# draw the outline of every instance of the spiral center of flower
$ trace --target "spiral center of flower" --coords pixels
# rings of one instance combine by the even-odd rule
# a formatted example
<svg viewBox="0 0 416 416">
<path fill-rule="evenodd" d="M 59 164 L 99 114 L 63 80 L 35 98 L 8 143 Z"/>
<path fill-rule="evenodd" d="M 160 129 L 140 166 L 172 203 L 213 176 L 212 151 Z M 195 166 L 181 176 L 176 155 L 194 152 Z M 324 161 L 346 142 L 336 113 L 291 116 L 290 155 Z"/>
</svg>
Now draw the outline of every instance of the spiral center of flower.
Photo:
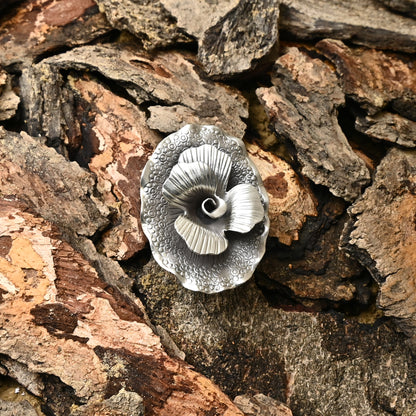
<svg viewBox="0 0 416 416">
<path fill-rule="evenodd" d="M 201 209 L 204 214 L 210 218 L 214 219 L 222 217 L 226 212 L 227 210 L 227 206 L 226 202 L 222 199 L 216 196 L 211 197 L 207 198 L 202 202 L 201 207 Z"/>
</svg>

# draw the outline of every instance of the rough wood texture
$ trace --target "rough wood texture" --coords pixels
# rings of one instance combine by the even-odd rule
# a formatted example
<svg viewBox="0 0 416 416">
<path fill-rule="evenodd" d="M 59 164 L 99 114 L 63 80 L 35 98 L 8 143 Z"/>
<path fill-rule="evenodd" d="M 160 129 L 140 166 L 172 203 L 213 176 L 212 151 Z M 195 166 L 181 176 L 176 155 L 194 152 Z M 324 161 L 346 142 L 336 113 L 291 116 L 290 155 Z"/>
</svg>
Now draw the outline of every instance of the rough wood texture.
<svg viewBox="0 0 416 416">
<path fill-rule="evenodd" d="M 80 235 L 90 236 L 106 226 L 109 222 L 107 218 L 109 211 L 99 197 L 94 197 L 95 192 L 95 181 L 92 174 L 81 168 L 78 164 L 68 161 L 54 150 L 43 145 L 39 141 L 22 132 L 20 135 L 0 128 L 0 197 L 17 196 L 40 214 L 57 225 L 63 230 L 72 231 Z"/>
<path fill-rule="evenodd" d="M 241 0 L 239 4 L 220 19 L 216 24 L 205 31 L 199 45 L 198 56 L 208 74 L 215 77 L 222 78 L 243 73 L 256 67 L 263 58 L 273 59 L 277 53 L 278 43 L 278 30 L 279 10 L 278 3 L 274 0 Z"/>
<path fill-rule="evenodd" d="M 357 102 L 372 115 L 388 106 L 401 115 L 416 121 L 416 72 L 414 68 L 414 61 L 407 56 L 394 53 L 362 48 L 352 49 L 340 41 L 330 40 L 324 40 L 317 43 L 317 48 L 333 62 L 341 79 L 341 83 L 344 93 Z M 416 27 L 414 23 L 414 29 L 416 34 Z"/>
<path fill-rule="evenodd" d="M 193 371 L 182 361 L 170 358 L 163 350 L 159 339 L 146 324 L 142 310 L 118 291 L 101 280 L 93 267 L 83 256 L 62 240 L 50 223 L 27 212 L 14 202 L 3 201 L 0 205 L 1 243 L 0 263 L 1 315 L 0 349 L 2 365 L 7 368 L 7 359 L 19 363 L 36 382 L 24 387 L 39 393 L 48 400 L 47 410 L 57 415 L 113 415 L 140 414 L 143 400 L 146 415 L 171 415 L 176 414 L 199 415 L 243 415 L 212 382 Z"/>
<path fill-rule="evenodd" d="M 234 399 L 234 403 L 243 411 L 246 416 L 292 416 L 292 412 L 288 407 L 281 403 L 269 397 L 262 394 L 257 394 L 251 397 L 247 395 L 238 396 Z"/>
<path fill-rule="evenodd" d="M 14 402 L 0 400 L 0 411 L 2 416 L 18 416 L 22 415 L 27 416 L 38 416 L 38 414 L 28 401 Z"/>
<path fill-rule="evenodd" d="M 243 136 L 246 126 L 241 119 L 248 116 L 247 104 L 241 94 L 234 89 L 212 82 L 200 77 L 192 60 L 183 55 L 176 52 L 161 52 L 153 57 L 146 56 L 133 49 L 114 46 L 87 46 L 74 49 L 69 52 L 46 59 L 43 63 L 51 66 L 56 71 L 60 69 L 69 69 L 95 71 L 122 87 L 126 92 L 137 104 L 152 103 L 146 106 L 154 117 L 149 120 L 149 127 L 164 132 L 176 130 L 192 121 L 192 117 L 201 123 L 217 125 L 229 133 L 239 137 Z M 187 118 L 180 112 L 175 112 L 178 106 L 186 112 Z M 165 113 L 170 113 L 171 117 L 166 120 Z"/>
<path fill-rule="evenodd" d="M 329 305 L 335 306 L 343 302 L 350 302 L 362 307 L 368 302 L 371 295 L 369 278 L 362 276 L 362 269 L 356 260 L 350 258 L 338 248 L 338 244 L 346 219 L 344 214 L 345 204 L 340 200 L 331 197 L 321 208 L 318 217 L 310 219 L 300 234 L 299 241 L 290 248 L 277 247 L 267 253 L 258 268 L 259 274 L 258 283 L 264 290 L 274 292 L 276 297 L 281 296 L 280 302 L 288 307 L 297 306 L 313 310 L 327 309 Z"/>
<path fill-rule="evenodd" d="M 380 112 L 373 116 L 357 117 L 355 122 L 355 126 L 357 130 L 375 139 L 383 140 L 402 146 L 411 148 L 416 147 L 416 122 L 403 117 L 397 114 L 386 112 Z"/>
<path fill-rule="evenodd" d="M 326 185 L 334 195 L 343 198 L 348 201 L 352 201 L 360 195 L 362 187 L 370 181 L 369 173 L 363 160 L 354 153 L 340 127 L 337 118 L 337 108 L 344 104 L 344 96 L 338 83 L 338 79 L 329 66 L 317 59 L 312 58 L 297 48 L 292 47 L 276 61 L 272 79 L 274 86 L 270 88 L 258 88 L 257 94 L 261 102 L 265 107 L 277 135 L 291 142 L 296 150 L 296 156 L 302 166 L 302 173 L 317 184 Z"/>
<path fill-rule="evenodd" d="M 414 20 L 409 18 L 392 13 L 387 8 L 381 7 L 377 0 L 351 0 L 347 2 L 340 0 L 283 0 L 281 6 L 280 29 L 299 39 L 312 39 L 328 37 L 345 40 L 357 44 L 371 47 L 409 52 L 416 52 L 416 30 Z"/>
<path fill-rule="evenodd" d="M 265 152 L 257 144 L 247 144 L 246 147 L 249 154 L 259 171 L 268 194 L 269 200 L 270 236 L 278 238 L 281 243 L 289 246 L 299 238 L 299 232 L 308 216 L 317 216 L 317 201 L 312 192 L 307 184 L 301 184 L 300 179 L 288 163 L 269 152 Z"/>
<path fill-rule="evenodd" d="M 141 228 L 140 221 L 140 180 L 142 170 L 155 145 L 161 138 L 147 128 L 145 114 L 136 106 L 127 100 L 116 95 L 99 83 L 91 79 L 85 78 L 71 78 L 69 82 L 71 91 L 77 98 L 77 111 L 76 119 L 80 128 L 83 126 L 82 133 L 72 139 L 69 143 L 72 153 L 77 152 L 79 156 L 88 147 L 91 153 L 91 159 L 86 161 L 89 168 L 97 176 L 97 187 L 104 196 L 106 205 L 113 209 L 112 220 L 114 225 L 103 235 L 99 244 L 102 252 L 109 257 L 115 257 L 120 260 L 126 260 L 144 247 L 147 240 Z M 85 124 L 85 115 L 88 111 L 88 122 Z"/>
<path fill-rule="evenodd" d="M 153 260 L 142 269 L 132 266 L 130 274 L 137 273 L 139 292 L 154 322 L 167 328 L 174 340 L 185 353 L 188 361 L 213 379 L 231 396 L 261 392 L 282 402 L 289 407 L 295 415 L 341 415 L 350 413 L 363 414 L 370 416 L 386 416 L 390 413 L 412 414 L 416 405 L 416 379 L 408 371 L 413 364 L 411 353 L 404 343 L 404 335 L 400 336 L 382 319 L 370 324 L 360 324 L 357 319 L 347 319 L 337 312 L 313 314 L 299 311 L 295 312 L 272 307 L 266 301 L 253 280 L 235 290 L 213 295 L 206 295 L 189 291 L 178 285 L 174 277 L 160 269 Z"/>
<path fill-rule="evenodd" d="M 0 68 L 0 121 L 9 119 L 14 116 L 17 110 L 20 100 L 19 96 L 16 95 L 12 89 L 11 84 L 11 80 L 7 73 Z"/>
<path fill-rule="evenodd" d="M 98 3 L 105 12 L 110 22 L 117 28 L 127 30 L 137 36 L 146 49 L 152 49 L 166 46 L 176 42 L 189 42 L 194 36 L 197 40 L 199 47 L 199 57 L 209 75 L 219 78 L 225 78 L 245 72 L 257 66 L 260 60 L 277 51 L 279 8 L 278 3 L 274 0 L 257 0 L 253 1 L 241 0 L 230 0 L 219 2 L 212 2 L 205 0 L 179 2 L 171 0 L 162 0 L 154 2 L 147 1 L 138 3 L 130 0 L 120 2 L 111 0 L 99 0 Z"/>
<path fill-rule="evenodd" d="M 416 31 L 412 20 L 393 13 L 377 4 L 377 0 L 353 1 L 347 2 L 322 0 L 316 1 L 236 0 L 217 2 L 205 0 L 177 2 L 173 0 L 145 1 L 137 2 L 130 0 L 117 1 L 111 0 L 98 0 L 98 3 L 114 27 L 128 31 L 136 35 L 145 48 L 152 49 L 168 46 L 175 42 L 188 42 L 195 36 L 199 46 L 199 56 L 209 74 L 218 77 L 227 77 L 244 72 L 255 67 L 259 59 L 263 59 L 275 49 L 278 36 L 278 25 L 292 36 L 303 39 L 315 39 L 319 37 L 330 37 L 347 40 L 360 44 L 379 48 L 400 50 L 413 53 L 416 49 Z M 279 19 L 279 9 L 282 15 Z"/>
<path fill-rule="evenodd" d="M 81 134 L 79 127 L 72 121 L 73 117 L 72 113 L 74 105 L 74 98 L 69 93 L 69 91 L 61 91 L 64 82 L 61 74 L 57 71 L 51 70 L 50 66 L 39 64 L 23 69 L 19 84 L 20 84 L 22 103 L 23 116 L 27 131 L 32 137 L 45 137 L 47 146 L 53 147 L 60 153 L 66 155 L 63 143 L 69 143 L 72 136 Z M 64 127 L 68 124 L 67 128 Z"/>
<path fill-rule="evenodd" d="M 414 17 L 416 17 L 416 1 L 414 0 L 378 0 L 378 1 L 394 11 L 408 15 Z"/>
<path fill-rule="evenodd" d="M 19 387 L 31 404 L 11 404 L 0 386 L 0 413 L 32 412 L 41 402 L 45 416 L 196 415 L 200 416 L 241 415 L 233 399 L 249 414 L 270 414 L 319 415 L 414 416 L 416 407 L 415 206 L 416 150 L 415 145 L 416 98 L 416 21 L 412 19 L 414 0 L 156 0 L 86 0 L 3 0 L 0 7 L 0 179 L 0 231 L 0 382 Z M 271 232 L 263 259 L 250 282 L 234 290 L 210 296 L 183 290 L 174 277 L 156 265 L 139 226 L 139 178 L 143 165 L 161 138 L 188 123 L 214 124 L 244 141 L 262 175 L 270 197 Z M 28 212 L 14 199 L 30 205 Z M 218 383 L 223 393 L 204 376 Z"/>
<path fill-rule="evenodd" d="M 247 116 L 247 105 L 242 96 L 231 89 L 200 78 L 193 68 L 192 63 L 177 53 L 161 53 L 158 58 L 151 58 L 114 47 L 84 47 L 46 60 L 23 71 L 20 83 L 25 120 L 29 133 L 34 136 L 46 136 L 46 143 L 70 159 L 91 170 L 97 177 L 97 189 L 111 215 L 111 224 L 100 240 L 100 248 L 106 255 L 122 260 L 126 260 L 143 248 L 147 241 L 140 227 L 140 201 L 139 194 L 141 170 L 161 137 L 151 128 L 167 133 L 175 131 L 187 123 L 216 124 L 238 137 L 242 137 L 246 126 L 240 118 Z M 97 70 L 105 76 L 108 83 L 119 82 L 125 89 L 124 99 L 96 80 L 80 79 L 74 76 L 64 76 L 59 72 L 61 68 L 82 71 Z M 135 102 L 144 108 L 150 102 L 164 104 L 150 106 L 145 113 Z M 173 103 L 180 101 L 184 103 L 179 106 Z M 184 110 L 185 114 L 178 111 L 178 107 Z"/>
<path fill-rule="evenodd" d="M 87 43 L 107 33 L 112 29 L 101 12 L 100 14 L 94 0 L 37 0 L 33 1 L 27 0 L 16 10 L 16 14 L 0 23 L 0 64 L 6 67 L 19 67 L 23 64 L 30 64 L 32 60 L 42 55 L 50 53 L 60 48 L 64 48 Z"/>
<path fill-rule="evenodd" d="M 178 28 L 174 19 L 165 9 L 161 1 L 147 0 L 133 1 L 135 0 L 97 0 L 96 2 L 107 17 L 112 26 L 120 30 L 126 30 L 135 35 L 145 49 L 151 49 L 165 47 L 178 42 L 191 42 L 191 37 Z"/>
<path fill-rule="evenodd" d="M 408 335 L 416 339 L 416 295 L 415 291 L 416 261 L 415 257 L 416 249 L 416 231 L 415 227 L 416 199 L 416 152 L 392 149 L 378 167 L 373 185 L 367 189 L 363 196 L 349 209 L 350 221 L 344 232 L 343 241 L 344 247 L 364 265 L 368 268 L 380 287 L 378 299 L 378 304 L 384 311 L 386 315 L 395 317 L 400 328 Z"/>
<path fill-rule="evenodd" d="M 176 20 L 179 27 L 191 35 L 198 39 L 201 39 L 206 30 L 218 23 L 220 19 L 238 6 L 241 0 L 222 0 L 221 2 L 217 2 L 208 0 L 183 0 L 179 2 L 176 0 L 159 0 L 163 5 Z"/>
</svg>

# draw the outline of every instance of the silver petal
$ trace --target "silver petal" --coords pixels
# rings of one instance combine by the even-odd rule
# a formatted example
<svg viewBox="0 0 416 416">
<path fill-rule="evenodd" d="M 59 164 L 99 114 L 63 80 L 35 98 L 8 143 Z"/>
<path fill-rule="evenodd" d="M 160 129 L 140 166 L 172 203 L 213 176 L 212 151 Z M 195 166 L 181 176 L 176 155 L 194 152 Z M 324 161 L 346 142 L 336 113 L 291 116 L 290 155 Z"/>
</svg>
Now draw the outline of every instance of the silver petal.
<svg viewBox="0 0 416 416">
<path fill-rule="evenodd" d="M 207 229 L 202 226 L 195 223 L 185 216 L 181 215 L 176 220 L 174 226 L 179 235 L 183 238 L 190 250 L 200 255 L 212 254 L 216 255 L 225 251 L 228 246 L 228 242 L 224 236 Z"/>
<path fill-rule="evenodd" d="M 231 212 L 227 230 L 235 231 L 241 233 L 248 233 L 254 226 L 256 224 L 263 220 L 264 216 L 264 208 L 257 188 L 249 184 L 239 184 L 232 188 L 225 196 L 230 212 Z"/>
<path fill-rule="evenodd" d="M 208 144 L 204 144 L 204 145 L 187 149 L 179 156 L 179 163 L 190 163 L 199 161 L 205 163 L 212 169 L 216 176 L 217 194 L 222 195 L 225 193 L 231 169 L 232 163 L 231 157 L 227 154 Z"/>
<path fill-rule="evenodd" d="M 214 197 L 207 198 L 201 205 L 201 209 L 204 214 L 208 217 L 213 219 L 217 219 L 223 216 L 227 211 L 228 207 L 227 208 L 227 203 L 221 198 L 217 196 L 212 196 Z M 215 209 L 211 211 L 207 210 L 207 205 L 210 203 L 214 205 Z"/>
<path fill-rule="evenodd" d="M 252 275 L 265 251 L 265 244 L 269 229 L 268 211 L 268 197 L 258 172 L 248 157 L 244 144 L 241 140 L 227 135 L 215 126 L 188 125 L 162 140 L 148 162 L 143 172 L 141 186 L 141 224 L 150 244 L 154 258 L 163 268 L 176 275 L 184 287 L 207 293 L 214 293 L 233 288 L 247 281 Z M 230 232 L 228 236 L 228 248 L 219 255 L 199 255 L 191 251 L 174 226 L 174 221 L 183 213 L 172 210 L 162 193 L 162 188 L 170 174 L 174 165 L 178 163 L 181 154 L 192 148 L 197 148 L 206 144 L 210 145 L 230 156 L 233 163 L 227 185 L 250 184 L 254 186 L 259 194 L 264 208 L 264 216 L 261 222 L 248 233 Z M 224 235 L 229 216 L 226 212 L 222 217 L 209 221 L 209 229 L 219 235 Z M 199 205 L 205 198 L 215 198 L 215 193 L 202 192 L 198 201 Z M 198 224 L 197 218 L 187 215 Z M 206 207 L 209 212 L 212 208 L 209 203 Z M 225 195 L 216 195 L 225 200 Z"/>
<path fill-rule="evenodd" d="M 200 162 L 194 162 L 190 163 L 179 163 L 173 167 L 171 172 L 168 178 L 165 182 L 162 188 L 162 194 L 170 203 L 170 204 L 186 211 L 198 192 L 205 192 L 211 194 L 215 194 L 216 186 L 215 175 L 214 173 L 207 164 Z"/>
</svg>

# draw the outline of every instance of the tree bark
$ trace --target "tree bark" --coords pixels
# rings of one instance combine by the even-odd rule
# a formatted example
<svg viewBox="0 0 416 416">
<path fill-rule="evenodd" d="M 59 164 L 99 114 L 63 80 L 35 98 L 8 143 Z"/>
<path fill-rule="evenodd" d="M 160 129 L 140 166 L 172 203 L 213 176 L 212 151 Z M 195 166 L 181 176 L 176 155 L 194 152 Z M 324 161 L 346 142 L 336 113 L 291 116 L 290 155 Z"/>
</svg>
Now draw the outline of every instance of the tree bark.
<svg viewBox="0 0 416 416">
<path fill-rule="evenodd" d="M 415 224 L 416 38 L 414 0 L 354 0 L 349 2 L 320 0 L 232 0 L 214 1 L 134 0 L 5 0 L 0 9 L 0 413 L 46 416 L 119 415 L 258 415 L 412 415 L 416 406 L 416 380 L 413 368 L 416 349 Z M 248 153 L 260 173 L 269 198 L 270 232 L 264 256 L 251 280 L 236 289 L 212 295 L 190 292 L 155 262 L 141 224 L 140 178 L 146 162 L 164 137 L 190 123 L 216 125 L 230 135 L 243 139 Z"/>
</svg>

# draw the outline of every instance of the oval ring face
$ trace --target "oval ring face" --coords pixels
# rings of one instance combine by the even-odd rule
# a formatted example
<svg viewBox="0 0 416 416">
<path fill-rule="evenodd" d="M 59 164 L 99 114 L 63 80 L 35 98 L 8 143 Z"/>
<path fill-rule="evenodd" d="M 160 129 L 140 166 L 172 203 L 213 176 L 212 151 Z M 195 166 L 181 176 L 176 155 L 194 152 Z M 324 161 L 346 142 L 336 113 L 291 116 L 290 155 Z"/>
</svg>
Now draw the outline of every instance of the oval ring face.
<svg viewBox="0 0 416 416">
<path fill-rule="evenodd" d="M 182 285 L 190 290 L 213 293 L 236 287 L 250 278 L 265 251 L 265 245 L 269 229 L 268 208 L 268 197 L 257 169 L 248 157 L 242 140 L 226 135 L 219 127 L 209 126 L 187 125 L 160 142 L 143 170 L 141 181 L 141 216 L 142 228 L 149 240 L 153 256 L 160 266 L 177 276 Z"/>
</svg>

